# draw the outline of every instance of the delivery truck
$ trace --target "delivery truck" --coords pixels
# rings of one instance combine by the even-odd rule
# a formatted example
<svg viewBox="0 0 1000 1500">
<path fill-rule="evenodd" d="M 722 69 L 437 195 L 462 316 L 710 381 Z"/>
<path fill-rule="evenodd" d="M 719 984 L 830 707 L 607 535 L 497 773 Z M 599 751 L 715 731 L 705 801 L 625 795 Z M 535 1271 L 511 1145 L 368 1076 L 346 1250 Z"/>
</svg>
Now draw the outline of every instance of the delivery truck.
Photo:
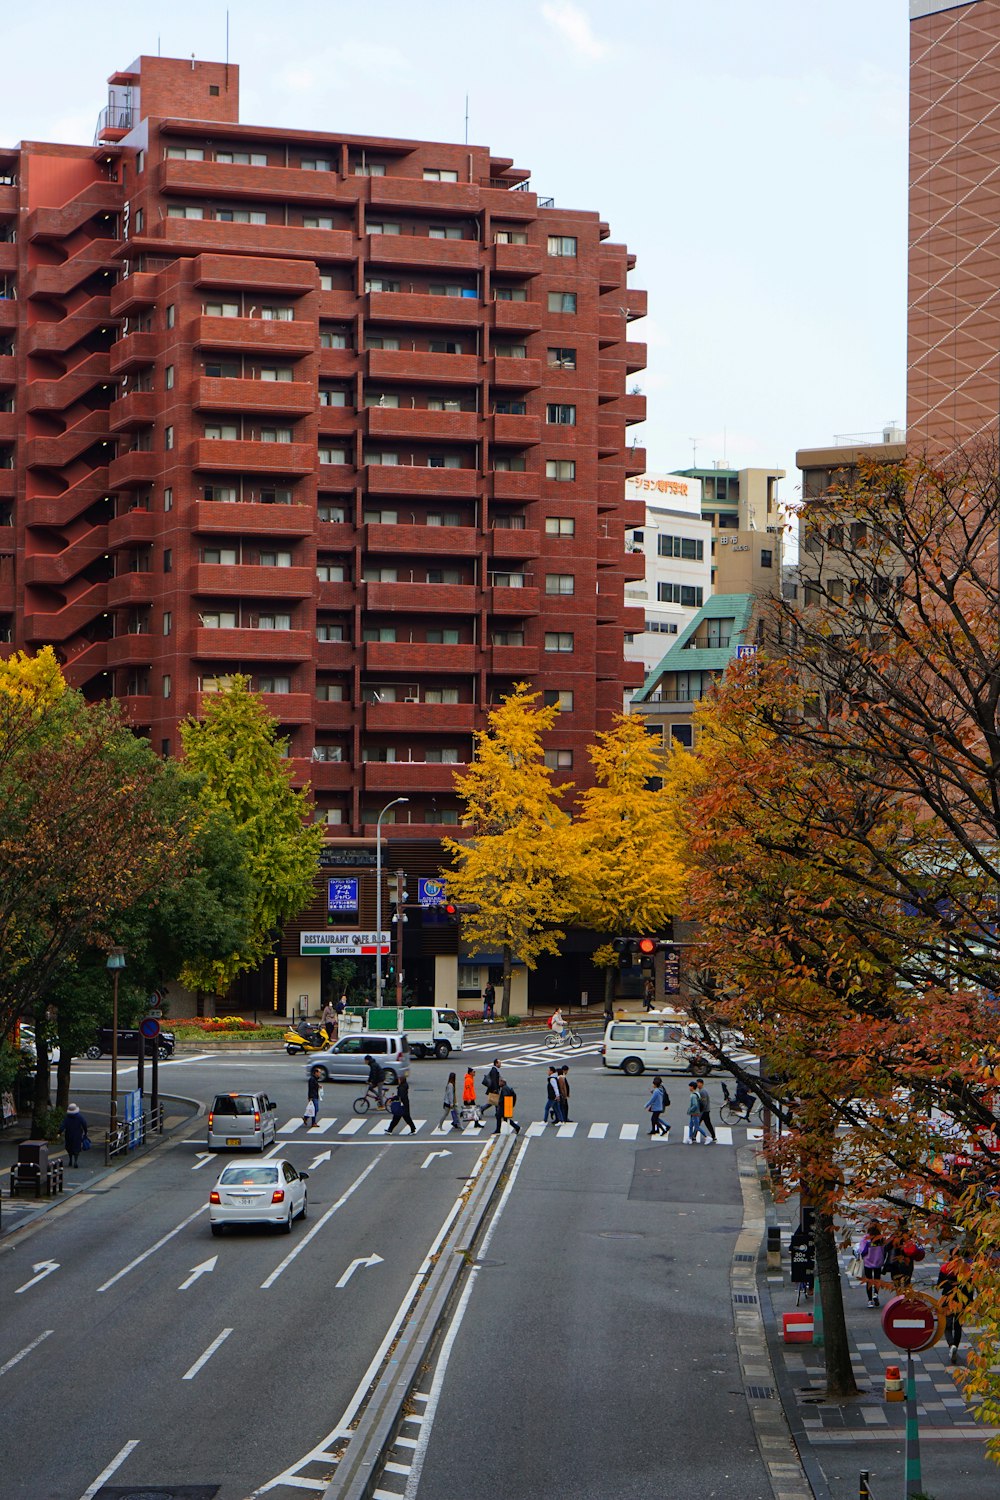
<svg viewBox="0 0 1000 1500">
<path fill-rule="evenodd" d="M 408 1038 L 411 1055 L 416 1059 L 433 1056 L 444 1060 L 453 1052 L 463 1051 L 464 1025 L 454 1009 L 413 1006 L 403 1008 L 390 1007 L 368 1008 L 364 1027 L 368 1031 L 405 1032 Z"/>
</svg>

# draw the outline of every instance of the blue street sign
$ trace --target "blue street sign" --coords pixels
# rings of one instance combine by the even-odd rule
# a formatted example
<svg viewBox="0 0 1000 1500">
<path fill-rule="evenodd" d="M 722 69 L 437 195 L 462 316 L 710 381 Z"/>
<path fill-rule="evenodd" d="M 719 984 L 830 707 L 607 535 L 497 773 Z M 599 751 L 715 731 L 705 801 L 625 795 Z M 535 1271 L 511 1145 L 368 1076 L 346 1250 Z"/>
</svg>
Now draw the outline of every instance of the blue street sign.
<svg viewBox="0 0 1000 1500">
<path fill-rule="evenodd" d="M 423 907 L 436 906 L 443 904 L 446 900 L 446 885 L 443 880 L 436 878 L 418 878 L 418 904 Z"/>
<path fill-rule="evenodd" d="M 329 878 L 328 883 L 328 911 L 358 911 L 358 878 Z"/>
</svg>

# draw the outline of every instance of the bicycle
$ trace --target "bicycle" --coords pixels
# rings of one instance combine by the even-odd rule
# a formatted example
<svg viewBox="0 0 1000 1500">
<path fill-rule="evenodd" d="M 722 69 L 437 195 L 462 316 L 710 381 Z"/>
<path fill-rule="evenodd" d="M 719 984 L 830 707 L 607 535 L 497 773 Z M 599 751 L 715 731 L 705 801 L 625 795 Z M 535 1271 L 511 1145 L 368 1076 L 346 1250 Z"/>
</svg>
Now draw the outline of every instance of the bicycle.
<svg viewBox="0 0 1000 1500">
<path fill-rule="evenodd" d="M 374 1107 L 379 1111 L 386 1113 L 391 1112 L 391 1104 L 396 1095 L 396 1091 L 384 1087 L 381 1099 L 378 1093 L 374 1088 L 367 1088 L 365 1093 L 353 1101 L 353 1111 L 359 1115 L 365 1115 Z"/>
<path fill-rule="evenodd" d="M 728 1125 L 741 1124 L 748 1125 L 755 1121 L 761 1124 L 764 1112 L 763 1105 L 755 1096 L 746 1104 L 737 1105 L 725 1082 L 722 1082 L 724 1101 L 719 1112 L 720 1120 Z"/>
<path fill-rule="evenodd" d="M 561 1044 L 567 1045 L 574 1049 L 580 1048 L 583 1043 L 582 1037 L 570 1027 L 566 1026 L 565 1035 L 550 1030 L 546 1038 L 546 1046 L 553 1048 Z"/>
</svg>

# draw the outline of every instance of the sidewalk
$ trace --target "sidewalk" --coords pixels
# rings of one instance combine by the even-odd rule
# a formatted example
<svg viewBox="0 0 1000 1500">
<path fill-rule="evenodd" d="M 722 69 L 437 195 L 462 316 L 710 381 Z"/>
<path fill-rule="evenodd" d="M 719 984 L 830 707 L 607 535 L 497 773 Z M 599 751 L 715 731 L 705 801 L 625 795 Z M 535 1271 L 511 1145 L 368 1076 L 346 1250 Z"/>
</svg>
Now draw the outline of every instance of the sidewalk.
<svg viewBox="0 0 1000 1500">
<path fill-rule="evenodd" d="M 860 1471 L 868 1470 L 875 1500 L 902 1494 L 904 1469 L 905 1403 L 887 1403 L 882 1393 L 886 1368 L 890 1364 L 900 1365 L 905 1379 L 905 1354 L 892 1346 L 882 1331 L 879 1311 L 869 1307 L 863 1289 L 848 1280 L 849 1253 L 841 1256 L 847 1325 L 859 1395 L 849 1400 L 829 1400 L 824 1396 L 823 1349 L 809 1344 L 784 1344 L 781 1337 L 783 1312 L 811 1310 L 811 1298 L 796 1303 L 796 1289 L 788 1277 L 788 1238 L 798 1219 L 795 1201 L 769 1209 L 768 1221 L 782 1226 L 782 1271 L 761 1273 L 761 1297 L 770 1354 L 782 1404 L 817 1500 L 858 1500 Z M 972 1405 L 965 1400 L 943 1341 L 915 1358 L 923 1488 L 932 1500 L 995 1500 L 1000 1490 L 1000 1468 L 985 1456 L 985 1441 L 995 1431 L 975 1421 Z M 918 1267 L 914 1287 L 933 1292 L 939 1263 L 927 1260 Z M 968 1328 L 963 1339 L 963 1363 L 969 1340 Z"/>
<path fill-rule="evenodd" d="M 15 1196 L 10 1196 L 10 1168 L 17 1159 L 19 1143 L 31 1139 L 30 1116 L 22 1116 L 15 1125 L 0 1133 L 0 1239 L 32 1222 L 53 1208 L 82 1193 L 103 1191 L 99 1184 L 114 1171 L 147 1157 L 159 1141 L 165 1140 L 196 1117 L 199 1108 L 193 1101 L 162 1093 L 160 1097 L 164 1108 L 164 1131 L 155 1137 L 152 1145 L 118 1158 L 109 1166 L 105 1164 L 104 1142 L 108 1126 L 108 1096 L 74 1090 L 73 1096 L 87 1120 L 93 1143 L 91 1151 L 81 1153 L 79 1169 L 71 1169 L 67 1164 L 64 1176 L 64 1191 L 51 1197 L 36 1198 L 29 1190 L 23 1190 Z M 50 1159 L 67 1157 L 62 1137 L 49 1144 Z"/>
</svg>

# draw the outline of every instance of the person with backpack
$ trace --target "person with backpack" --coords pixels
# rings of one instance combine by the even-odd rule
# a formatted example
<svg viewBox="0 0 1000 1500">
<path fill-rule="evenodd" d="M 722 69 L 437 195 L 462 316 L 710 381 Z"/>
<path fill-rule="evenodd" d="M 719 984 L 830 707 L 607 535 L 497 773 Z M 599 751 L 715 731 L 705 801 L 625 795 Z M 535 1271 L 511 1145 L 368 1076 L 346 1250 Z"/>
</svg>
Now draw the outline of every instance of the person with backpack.
<svg viewBox="0 0 1000 1500">
<path fill-rule="evenodd" d="M 879 1286 L 887 1258 L 887 1248 L 878 1221 L 872 1221 L 858 1246 L 857 1253 L 862 1263 L 864 1281 L 868 1306 L 879 1308 Z"/>
<path fill-rule="evenodd" d="M 502 1120 L 506 1118 L 515 1133 L 519 1135 L 520 1127 L 514 1116 L 513 1111 L 516 1106 L 516 1093 L 502 1076 L 499 1081 L 499 1091 L 496 1108 L 496 1123 L 495 1134 L 500 1134 Z M 509 1112 L 506 1106 L 508 1099 L 510 1101 Z"/>
<path fill-rule="evenodd" d="M 669 1123 L 663 1124 L 661 1118 L 663 1110 L 670 1103 L 661 1075 L 654 1075 L 651 1096 L 645 1107 L 651 1113 L 651 1126 L 649 1136 L 663 1135 L 669 1137 L 670 1127 Z"/>
<path fill-rule="evenodd" d="M 554 1066 L 549 1065 L 548 1070 L 548 1076 L 546 1080 L 546 1099 L 543 1114 L 543 1125 L 547 1125 L 551 1117 L 552 1122 L 558 1124 L 563 1122 L 559 1083 L 559 1076 Z"/>
</svg>

